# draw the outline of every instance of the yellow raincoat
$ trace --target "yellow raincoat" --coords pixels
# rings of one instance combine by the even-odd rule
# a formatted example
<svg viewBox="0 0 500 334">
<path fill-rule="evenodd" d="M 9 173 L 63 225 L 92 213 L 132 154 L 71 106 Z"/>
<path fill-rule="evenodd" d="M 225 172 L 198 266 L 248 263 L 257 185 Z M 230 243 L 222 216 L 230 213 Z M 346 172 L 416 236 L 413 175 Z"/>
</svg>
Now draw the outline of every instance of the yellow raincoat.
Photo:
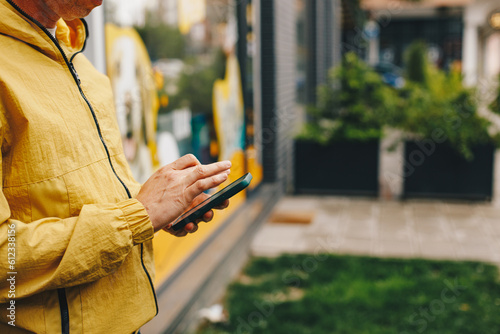
<svg viewBox="0 0 500 334">
<path fill-rule="evenodd" d="M 39 23 L 35 22 L 9 0 L 0 0 L 0 127 L 2 191 L 0 197 L 0 333 L 132 333 L 157 314 L 156 296 L 152 285 L 154 272 L 152 252 L 153 227 L 143 206 L 134 197 L 141 187 L 133 179 L 122 150 L 108 77 L 97 72 L 81 52 L 87 33 L 84 21 L 58 22 L 56 35 L 58 42 Z"/>
</svg>

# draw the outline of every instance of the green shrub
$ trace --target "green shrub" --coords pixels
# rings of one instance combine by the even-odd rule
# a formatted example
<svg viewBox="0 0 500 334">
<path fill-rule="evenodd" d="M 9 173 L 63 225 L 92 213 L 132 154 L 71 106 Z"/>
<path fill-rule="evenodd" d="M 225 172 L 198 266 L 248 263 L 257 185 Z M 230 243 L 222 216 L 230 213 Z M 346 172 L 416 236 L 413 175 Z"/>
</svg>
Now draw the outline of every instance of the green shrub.
<svg viewBox="0 0 500 334">
<path fill-rule="evenodd" d="M 322 143 L 347 140 L 365 141 L 382 137 L 383 131 L 383 125 L 391 122 L 398 103 L 397 95 L 393 89 L 384 84 L 379 74 L 362 61 L 353 53 L 348 53 L 344 57 L 340 66 L 330 70 L 327 83 L 318 87 L 318 98 L 317 105 L 308 108 L 309 119 L 302 132 L 299 136 L 299 139 L 316 141 Z"/>
<path fill-rule="evenodd" d="M 407 84 L 403 89 L 396 90 L 386 85 L 378 74 L 353 53 L 346 54 L 340 66 L 330 71 L 327 83 L 318 88 L 318 104 L 308 109 L 309 119 L 298 139 L 327 143 L 331 141 L 363 141 L 382 138 L 384 125 L 402 130 L 407 139 L 429 139 L 448 144 L 466 159 L 473 160 L 473 148 L 478 145 L 492 143 L 499 147 L 500 135 L 489 135 L 490 122 L 478 115 L 478 101 L 475 89 L 463 87 L 461 73 L 452 70 L 447 73 L 434 67 L 427 60 L 425 43 L 416 42 L 410 46 L 406 56 L 406 66 Z M 500 115 L 500 87 L 498 97 L 489 107 Z"/>
<path fill-rule="evenodd" d="M 496 96 L 494 100 L 490 105 L 489 107 L 491 111 L 492 111 L 495 113 L 500 115 L 500 74 L 498 77 L 498 85 L 497 92 Z"/>
<path fill-rule="evenodd" d="M 427 86 L 428 82 L 428 63 L 426 59 L 427 55 L 426 47 L 424 43 L 420 41 L 410 44 L 406 53 L 406 75 L 408 80 L 412 82 Z"/>
<path fill-rule="evenodd" d="M 405 88 L 400 91 L 401 107 L 403 114 L 402 120 L 397 127 L 401 129 L 410 137 L 417 139 L 430 139 L 434 140 L 438 137 L 440 141 L 447 143 L 464 157 L 469 160 L 473 159 L 473 146 L 490 143 L 494 143 L 495 139 L 488 132 L 490 122 L 478 115 L 478 103 L 475 90 L 466 88 L 462 85 L 462 75 L 454 70 L 446 73 L 430 65 L 422 51 L 425 47 L 420 41 L 409 47 L 406 69 L 408 83 Z M 418 66 L 419 70 L 411 69 L 412 66 Z"/>
</svg>

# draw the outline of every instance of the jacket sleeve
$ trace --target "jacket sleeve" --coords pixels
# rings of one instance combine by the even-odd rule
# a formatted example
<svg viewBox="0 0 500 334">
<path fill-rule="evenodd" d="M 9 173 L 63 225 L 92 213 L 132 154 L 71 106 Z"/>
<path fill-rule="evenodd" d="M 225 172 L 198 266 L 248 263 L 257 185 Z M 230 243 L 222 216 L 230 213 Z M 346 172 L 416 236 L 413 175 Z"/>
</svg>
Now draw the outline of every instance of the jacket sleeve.
<svg viewBox="0 0 500 334">
<path fill-rule="evenodd" d="M 48 218 L 26 223 L 18 220 L 10 219 L 10 207 L 2 190 L 0 199 L 0 303 L 6 302 L 13 296 L 9 296 L 11 277 L 15 278 L 15 298 L 23 298 L 47 290 L 72 286 L 94 281 L 112 273 L 121 265 L 134 246 L 153 238 L 154 233 L 152 224 L 143 205 L 135 199 L 129 199 L 116 204 L 98 205 L 84 205 L 79 216 L 65 219 Z"/>
</svg>

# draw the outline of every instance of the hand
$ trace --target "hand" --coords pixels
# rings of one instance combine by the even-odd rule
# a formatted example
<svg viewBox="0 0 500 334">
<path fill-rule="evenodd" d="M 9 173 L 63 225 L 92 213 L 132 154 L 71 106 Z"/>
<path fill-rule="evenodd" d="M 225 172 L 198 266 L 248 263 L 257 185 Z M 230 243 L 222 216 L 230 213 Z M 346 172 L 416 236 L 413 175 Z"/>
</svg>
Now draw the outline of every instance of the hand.
<svg viewBox="0 0 500 334">
<path fill-rule="evenodd" d="M 196 198 L 196 203 L 204 197 L 197 198 L 205 191 L 222 183 L 227 179 L 231 165 L 230 161 L 223 161 L 207 165 L 202 165 L 193 155 L 189 154 L 161 168 L 155 173 L 145 182 L 136 198 L 143 204 L 150 217 L 155 232 L 166 227 L 191 206 Z M 184 230 L 187 232 L 193 232 L 194 226 L 190 223 L 185 226 Z M 213 213 L 209 212 L 204 215 L 202 220 L 211 220 Z M 175 236 L 179 233 L 173 233 Z"/>
<path fill-rule="evenodd" d="M 172 230 L 171 227 L 173 224 L 173 222 L 168 224 L 163 230 L 175 236 L 180 237 L 186 236 L 189 233 L 195 233 L 198 229 L 198 224 L 203 221 L 204 222 L 210 222 L 214 216 L 213 210 L 209 210 L 201 218 L 196 220 L 195 222 L 191 222 L 187 224 L 183 229 L 176 231 Z M 193 204 L 185 211 L 189 211 L 193 207 L 204 201 L 204 200 L 210 196 L 202 192 L 193 202 Z M 225 200 L 221 205 L 214 207 L 220 210 L 227 208 L 229 204 L 229 200 Z"/>
</svg>

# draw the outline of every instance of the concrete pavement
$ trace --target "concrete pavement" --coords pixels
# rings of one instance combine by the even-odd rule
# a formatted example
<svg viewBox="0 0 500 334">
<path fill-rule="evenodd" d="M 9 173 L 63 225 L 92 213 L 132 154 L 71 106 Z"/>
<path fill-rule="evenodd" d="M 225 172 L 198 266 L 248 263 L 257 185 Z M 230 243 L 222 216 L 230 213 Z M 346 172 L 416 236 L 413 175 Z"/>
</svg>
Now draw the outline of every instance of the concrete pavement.
<svg viewBox="0 0 500 334">
<path fill-rule="evenodd" d="M 399 202 L 382 200 L 328 196 L 288 196 L 281 199 L 275 207 L 267 222 L 261 226 L 251 244 L 251 254 L 258 256 L 276 256 L 282 253 L 300 253 L 331 252 L 339 254 L 365 255 L 383 257 L 444 259 L 457 260 L 478 260 L 500 264 L 500 206 L 491 203 L 408 200 Z"/>
</svg>

